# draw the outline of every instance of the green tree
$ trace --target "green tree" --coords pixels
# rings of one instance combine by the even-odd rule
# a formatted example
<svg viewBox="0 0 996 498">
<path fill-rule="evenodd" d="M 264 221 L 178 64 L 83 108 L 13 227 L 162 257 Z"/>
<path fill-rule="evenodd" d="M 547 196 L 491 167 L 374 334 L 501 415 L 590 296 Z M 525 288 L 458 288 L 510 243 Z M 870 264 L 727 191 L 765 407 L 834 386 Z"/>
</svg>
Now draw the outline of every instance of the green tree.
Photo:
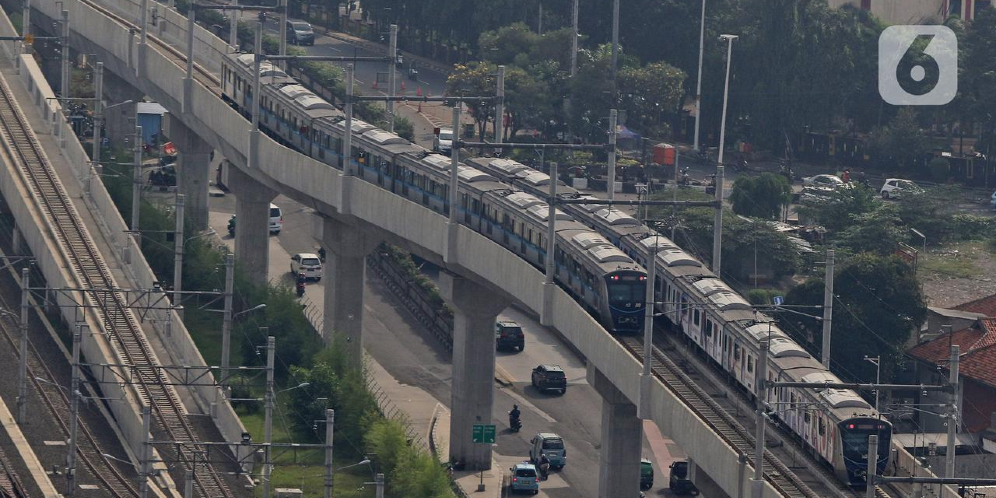
<svg viewBox="0 0 996 498">
<path fill-rule="evenodd" d="M 787 180 L 784 176 L 772 173 L 763 173 L 758 176 L 749 176 L 741 175 L 735 182 L 730 196 L 730 200 L 734 212 L 744 216 L 772 219 L 778 218 L 783 207 L 791 202 L 792 189 Z"/>
<path fill-rule="evenodd" d="M 804 218 L 824 227 L 831 232 L 836 232 L 844 229 L 851 225 L 853 216 L 860 216 L 876 209 L 882 203 L 876 198 L 874 190 L 858 185 L 851 188 L 843 189 L 838 189 L 828 197 L 799 207 L 798 211 L 800 218 Z"/>
<path fill-rule="evenodd" d="M 448 94 L 460 96 L 483 96 L 494 95 L 496 88 L 496 82 L 497 66 L 488 62 L 471 62 L 465 65 L 459 64 L 454 66 L 454 70 L 447 79 L 446 90 Z M 477 125 L 479 138 L 483 139 L 488 123 L 494 119 L 494 107 L 488 103 L 468 102 L 467 106 Z"/>
<path fill-rule="evenodd" d="M 906 230 L 895 206 L 888 204 L 866 213 L 850 216 L 851 223 L 838 234 L 835 238 L 841 246 L 847 249 L 852 253 L 868 252 L 882 256 L 887 256 L 894 253 L 899 242 L 906 240 L 905 234 Z"/>
<path fill-rule="evenodd" d="M 912 267 L 892 255 L 884 257 L 865 253 L 856 255 L 841 262 L 835 272 L 833 332 L 831 342 L 831 370 L 844 379 L 867 380 L 874 377 L 874 369 L 862 360 L 863 356 L 882 355 L 882 380 L 891 379 L 896 369 L 903 361 L 903 351 L 912 331 L 918 329 L 927 317 L 926 301 Z M 818 321 L 793 314 L 785 314 L 780 320 L 785 329 L 794 335 L 815 356 L 819 357 L 821 325 Z M 823 279 L 815 278 L 792 289 L 786 296 L 786 302 L 791 305 L 820 306 L 823 300 L 824 284 Z"/>
<path fill-rule="evenodd" d="M 869 137 L 867 145 L 872 155 L 877 158 L 880 167 L 889 170 L 896 170 L 909 173 L 919 164 L 921 164 L 924 157 L 931 149 L 931 140 L 922 130 L 919 123 L 916 110 L 910 106 L 901 109 L 895 118 L 886 126 L 873 131 Z"/>
</svg>

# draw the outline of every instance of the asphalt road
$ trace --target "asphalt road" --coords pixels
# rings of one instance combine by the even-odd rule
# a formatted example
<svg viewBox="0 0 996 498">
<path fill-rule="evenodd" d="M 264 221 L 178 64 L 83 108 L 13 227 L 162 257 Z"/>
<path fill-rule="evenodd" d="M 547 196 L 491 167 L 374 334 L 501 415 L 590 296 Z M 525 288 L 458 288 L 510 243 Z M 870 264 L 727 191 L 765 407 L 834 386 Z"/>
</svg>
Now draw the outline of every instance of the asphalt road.
<svg viewBox="0 0 996 498">
<path fill-rule="evenodd" d="M 425 95 L 440 95 L 445 87 L 446 75 L 425 67 L 418 67 L 418 80 L 407 79 L 407 69 L 412 60 L 404 56 L 404 66 L 396 68 L 396 90 L 400 95 L 402 80 L 405 84 L 405 93 L 415 96 L 419 86 Z M 339 39 L 324 35 L 324 28 L 317 28 L 315 32 L 315 44 L 311 46 L 301 46 L 309 55 L 332 56 L 382 57 L 386 53 L 370 51 Z M 360 62 L 355 65 L 355 84 L 367 94 L 379 93 L 386 94 L 388 89 L 387 78 L 388 66 L 383 63 Z M 279 25 L 277 20 L 267 20 L 266 28 L 271 34 L 279 35 Z M 377 80 L 379 72 L 381 79 L 377 89 L 372 88 Z M 335 62 L 339 66 L 345 68 L 346 64 Z"/>
<path fill-rule="evenodd" d="M 514 380 L 511 387 L 496 385 L 493 418 L 498 427 L 496 459 L 504 469 L 528 457 L 529 439 L 538 432 L 556 432 L 564 438 L 568 453 L 568 465 L 543 482 L 541 496 L 558 497 L 596 497 L 598 493 L 598 452 L 600 444 L 601 398 L 586 381 L 584 362 L 548 330 L 514 308 L 503 311 L 500 317 L 516 320 L 522 325 L 527 340 L 524 352 L 498 352 L 497 363 Z M 369 275 L 364 290 L 364 344 L 367 351 L 399 382 L 422 389 L 444 405 L 450 405 L 451 356 L 435 338 L 420 328 L 391 296 L 379 278 Z M 284 221 L 283 231 L 277 236 L 270 236 L 270 280 L 291 283 L 288 255 L 300 252 L 316 252 L 318 245 L 312 236 L 313 215 L 311 210 L 285 197 L 278 197 L 274 202 L 283 209 Z M 530 371 L 539 363 L 559 363 L 566 371 L 569 387 L 565 395 L 540 393 L 530 386 Z M 234 240 L 227 235 L 227 220 L 234 211 L 235 197 L 230 195 L 223 198 L 211 198 L 210 226 L 223 236 L 225 244 L 234 245 Z M 656 436 L 654 449 L 644 437 L 644 455 L 654 461 L 664 461 L 663 470 L 656 468 L 657 485 L 649 494 L 665 493 L 659 485 L 666 476 L 668 456 L 654 457 L 669 454 L 668 449 L 680 456 L 681 451 L 671 442 Z M 518 434 L 508 430 L 507 414 L 514 402 L 522 412 L 523 428 Z M 315 303 L 321 303 L 324 296 L 324 284 L 331 274 L 320 282 L 308 284 L 305 297 Z M 397 405 L 405 400 L 394 400 Z"/>
</svg>

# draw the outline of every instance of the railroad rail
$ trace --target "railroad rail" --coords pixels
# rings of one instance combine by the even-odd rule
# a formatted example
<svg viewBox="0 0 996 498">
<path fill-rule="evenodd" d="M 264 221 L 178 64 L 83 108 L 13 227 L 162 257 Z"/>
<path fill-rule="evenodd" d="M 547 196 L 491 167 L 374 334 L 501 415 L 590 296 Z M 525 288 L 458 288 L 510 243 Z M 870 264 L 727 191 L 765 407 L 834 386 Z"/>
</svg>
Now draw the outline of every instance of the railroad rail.
<svg viewBox="0 0 996 498">
<path fill-rule="evenodd" d="M 721 438 L 736 451 L 746 455 L 752 455 L 754 450 L 754 437 L 720 406 L 700 387 L 682 371 L 678 365 L 654 346 L 653 353 L 653 374 L 680 400 L 687 406 Z M 817 494 L 807 485 L 787 466 L 766 449 L 764 456 L 763 477 L 783 496 L 791 498 L 820 498 Z M 632 336 L 618 336 L 619 342 L 637 358 L 642 360 L 644 351 L 642 340 Z"/>
<path fill-rule="evenodd" d="M 106 452 L 102 451 L 92 433 L 85 424 L 79 423 L 78 428 L 77 452 L 79 458 L 92 476 L 102 483 L 104 488 L 113 496 L 122 498 L 129 497 L 139 498 L 139 494 L 124 475 L 104 456 Z M 27 375 L 51 415 L 55 420 L 61 433 L 68 439 L 70 433 L 69 426 L 70 400 L 47 365 L 43 362 L 34 344 L 29 341 L 29 352 L 27 364 Z M 0 321 L 0 334 L 15 357 L 20 358 L 20 353 L 15 337 L 19 337 L 19 332 L 12 332 L 7 321 Z M 0 306 L 6 309 L 12 309 L 4 299 L 0 296 Z M 0 486 L 4 485 L 0 477 Z"/>
<path fill-rule="evenodd" d="M 83 285 L 90 288 L 109 289 L 117 288 L 110 271 L 85 226 L 14 99 L 6 82 L 0 82 L 0 135 L 3 139 L 3 146 L 20 172 L 26 188 L 47 220 L 72 270 Z M 156 363 L 154 354 L 124 296 L 119 293 L 100 292 L 82 296 L 91 303 L 112 347 L 122 363 L 137 365 L 151 365 Z M 165 381 L 158 369 L 138 366 L 135 370 L 136 389 L 142 402 L 150 407 L 155 424 L 153 432 L 172 440 L 197 441 L 196 435 L 186 418 L 176 392 Z M 206 498 L 229 497 L 233 496 L 226 484 L 210 464 L 194 465 L 195 487 L 198 495 Z M 181 465 L 173 466 L 181 478 L 194 459 L 188 448 L 182 448 L 173 456 Z"/>
<path fill-rule="evenodd" d="M 17 473 L 11 464 L 5 452 L 0 448 L 0 498 L 30 498 L 24 488 Z"/>
</svg>

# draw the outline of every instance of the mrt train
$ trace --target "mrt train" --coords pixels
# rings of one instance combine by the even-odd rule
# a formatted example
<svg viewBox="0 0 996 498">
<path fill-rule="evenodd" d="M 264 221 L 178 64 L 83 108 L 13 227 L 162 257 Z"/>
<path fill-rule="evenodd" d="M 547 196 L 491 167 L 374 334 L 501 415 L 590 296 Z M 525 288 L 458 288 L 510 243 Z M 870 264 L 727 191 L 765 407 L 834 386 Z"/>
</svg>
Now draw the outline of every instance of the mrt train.
<svg viewBox="0 0 996 498">
<path fill-rule="evenodd" d="M 754 395 L 760 339 L 770 337 L 768 381 L 835 382 L 837 378 L 742 298 L 696 259 L 667 239 L 621 211 L 601 205 L 570 204 L 556 211 L 555 281 L 612 333 L 632 333 L 643 329 L 647 262 L 652 254 L 656 259 L 655 309 L 744 390 Z M 541 269 L 545 265 L 548 209 L 545 199 L 552 177 L 509 159 L 481 157 L 467 159 L 459 168 L 460 183 L 458 220 Z M 841 479 L 854 486 L 864 486 L 868 434 L 880 435 L 879 470 L 884 470 L 890 455 L 891 424 L 852 390 L 800 388 L 769 389 L 767 401 L 774 409 L 771 415 L 788 427 L 817 458 L 833 468 Z M 449 213 L 449 158 L 433 153 L 394 134 L 355 119 L 352 123 L 353 141 L 349 156 L 363 179 L 439 213 Z M 261 128 L 275 140 L 339 169 L 344 166 L 341 154 L 344 114 L 275 67 L 265 62 L 261 65 Z M 248 118 L 251 110 L 252 54 L 229 54 L 223 67 L 222 97 Z M 565 186 L 557 188 L 561 198 L 585 199 L 585 194 Z"/>
</svg>

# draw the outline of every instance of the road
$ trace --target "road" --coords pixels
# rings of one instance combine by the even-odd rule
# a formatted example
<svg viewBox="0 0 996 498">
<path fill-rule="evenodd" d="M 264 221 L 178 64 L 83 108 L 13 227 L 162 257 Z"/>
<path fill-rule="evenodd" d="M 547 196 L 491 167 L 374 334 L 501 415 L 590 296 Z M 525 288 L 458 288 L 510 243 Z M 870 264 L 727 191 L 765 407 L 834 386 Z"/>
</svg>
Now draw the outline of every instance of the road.
<svg viewBox="0 0 996 498">
<path fill-rule="evenodd" d="M 511 379 L 513 384 L 507 388 L 496 383 L 493 419 L 498 426 L 496 460 L 503 469 L 527 457 L 530 438 L 537 432 L 556 432 L 565 439 L 569 462 L 563 470 L 554 473 L 542 486 L 541 497 L 597 497 L 598 481 L 598 451 L 600 444 L 601 398 L 586 381 L 584 361 L 551 332 L 513 307 L 501 312 L 501 318 L 516 320 L 522 325 L 526 339 L 526 350 L 516 353 L 498 352 L 497 364 Z M 446 406 L 450 404 L 451 356 L 434 337 L 422 329 L 394 299 L 379 278 L 368 273 L 364 294 L 364 346 L 368 353 L 398 382 L 421 389 Z M 283 209 L 284 223 L 282 234 L 270 237 L 270 279 L 292 285 L 289 269 L 289 255 L 299 252 L 316 252 L 318 245 L 312 235 L 313 215 L 310 209 L 284 197 L 278 197 L 274 202 Z M 655 462 L 656 486 L 648 495 L 664 494 L 659 485 L 666 478 L 669 461 L 684 456 L 672 441 L 660 435 L 653 423 L 645 429 L 644 456 Z M 535 365 L 546 362 L 559 364 L 565 369 L 570 387 L 565 395 L 541 394 L 530 386 L 530 372 Z M 235 240 L 227 235 L 227 222 L 234 210 L 234 196 L 211 199 L 210 226 L 223 236 L 222 241 L 232 247 Z M 506 414 L 514 402 L 522 410 L 523 430 L 518 433 L 509 432 Z M 322 281 L 308 284 L 305 296 L 311 303 L 322 304 L 324 297 L 324 283 L 334 275 L 327 275 Z M 396 404 L 403 405 L 405 400 L 394 400 Z"/>
</svg>

